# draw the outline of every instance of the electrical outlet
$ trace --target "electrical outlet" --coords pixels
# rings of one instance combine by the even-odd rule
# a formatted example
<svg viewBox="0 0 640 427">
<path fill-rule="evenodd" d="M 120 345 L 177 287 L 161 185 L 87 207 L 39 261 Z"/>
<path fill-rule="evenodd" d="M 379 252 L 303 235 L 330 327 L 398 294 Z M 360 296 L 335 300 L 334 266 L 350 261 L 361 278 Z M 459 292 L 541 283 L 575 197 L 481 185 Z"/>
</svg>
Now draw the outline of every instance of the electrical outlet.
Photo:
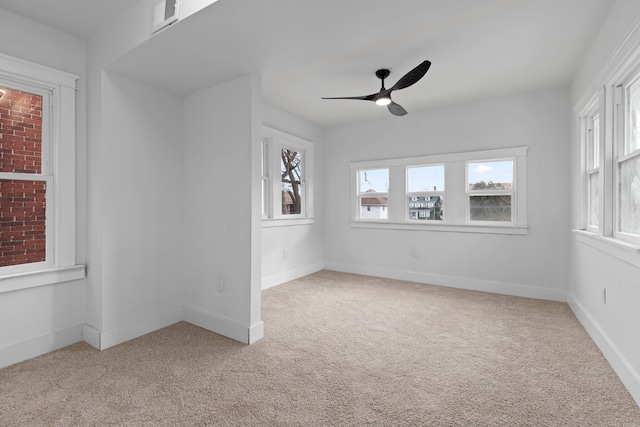
<svg viewBox="0 0 640 427">
<path fill-rule="evenodd" d="M 415 248 L 412 248 L 411 253 L 411 257 L 414 258 L 419 258 L 419 250 Z"/>
<path fill-rule="evenodd" d="M 224 291 L 224 280 L 222 276 L 220 276 L 217 280 L 217 290 L 220 292 Z"/>
<path fill-rule="evenodd" d="M 283 257 L 286 258 L 288 257 L 288 250 L 289 249 L 285 248 L 283 250 Z"/>
</svg>

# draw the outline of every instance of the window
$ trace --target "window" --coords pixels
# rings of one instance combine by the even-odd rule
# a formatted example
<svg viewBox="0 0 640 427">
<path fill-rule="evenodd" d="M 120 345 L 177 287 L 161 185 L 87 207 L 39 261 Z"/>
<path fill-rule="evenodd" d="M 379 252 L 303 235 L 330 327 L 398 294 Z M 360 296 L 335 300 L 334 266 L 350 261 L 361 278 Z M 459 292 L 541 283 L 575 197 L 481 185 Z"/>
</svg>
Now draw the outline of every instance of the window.
<svg viewBox="0 0 640 427">
<path fill-rule="evenodd" d="M 262 206 L 263 226 L 293 225 L 313 222 L 313 188 L 312 183 L 313 143 L 271 128 L 263 127 L 262 154 Z M 279 175 L 271 172 L 280 170 Z"/>
<path fill-rule="evenodd" d="M 619 142 L 615 160 L 617 189 L 616 196 L 617 202 L 617 219 L 616 236 L 631 241 L 640 242 L 640 76 L 636 76 L 635 80 L 624 89 L 624 117 L 625 125 Z"/>
<path fill-rule="evenodd" d="M 294 149 L 285 147 L 280 149 L 281 155 L 281 201 L 282 215 L 300 215 L 303 213 L 304 197 L 304 181 L 303 168 L 304 152 Z"/>
<path fill-rule="evenodd" d="M 76 76 L 0 54 L 0 280 L 0 292 L 72 280 L 84 277 L 84 266 L 75 266 L 75 86 Z"/>
<path fill-rule="evenodd" d="M 427 166 L 407 167 L 407 211 L 409 220 L 428 221 L 442 221 L 444 217 L 444 181 L 445 177 L 444 170 L 444 165 L 431 165 Z"/>
<path fill-rule="evenodd" d="M 263 218 L 267 217 L 269 213 L 268 196 L 269 173 L 268 150 L 269 146 L 268 139 L 263 137 L 261 147 L 261 165 L 262 187 L 262 216 Z"/>
<path fill-rule="evenodd" d="M 603 239 L 614 239 L 628 245 L 640 245 L 640 72 L 618 72 L 621 77 L 611 78 L 611 85 L 606 85 L 587 103 L 580 114 L 582 157 L 582 205 L 579 228 Z"/>
<path fill-rule="evenodd" d="M 360 227 L 512 234 L 527 234 L 526 197 L 526 147 L 519 147 L 473 152 L 358 162 L 350 163 L 352 192 L 351 227 Z"/>
<path fill-rule="evenodd" d="M 44 263 L 51 258 L 51 238 L 47 239 L 46 230 L 51 228 L 51 214 L 47 215 L 47 207 L 50 206 L 52 176 L 50 171 L 48 154 L 49 128 L 45 125 L 49 122 L 50 98 L 46 92 L 14 83 L 4 82 L 0 79 L 0 267 Z"/>
<path fill-rule="evenodd" d="M 370 169 L 368 170 L 362 170 L 358 171 L 358 195 L 359 219 L 368 220 L 384 220 L 388 219 L 388 202 L 389 180 L 389 169 Z"/>
<path fill-rule="evenodd" d="M 600 176 L 599 172 L 600 160 L 600 139 L 599 116 L 595 114 L 588 119 L 587 123 L 588 131 L 586 145 L 587 143 L 587 183 L 588 187 L 587 194 L 587 202 L 588 206 L 587 215 L 587 225 L 592 228 L 597 229 L 599 224 L 599 202 Z"/>
<path fill-rule="evenodd" d="M 498 161 L 474 162 L 467 162 L 467 171 L 468 217 L 469 221 L 512 222 L 513 216 L 513 205 L 515 188 L 513 179 L 514 173 L 514 160 L 500 160 Z"/>
</svg>

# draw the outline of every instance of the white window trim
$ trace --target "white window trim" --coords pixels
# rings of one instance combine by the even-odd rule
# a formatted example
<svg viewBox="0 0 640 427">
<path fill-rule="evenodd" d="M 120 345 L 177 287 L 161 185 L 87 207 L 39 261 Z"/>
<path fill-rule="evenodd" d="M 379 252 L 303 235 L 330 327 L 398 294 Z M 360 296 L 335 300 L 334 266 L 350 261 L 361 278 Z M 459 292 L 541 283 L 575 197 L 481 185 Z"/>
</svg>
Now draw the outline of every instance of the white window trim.
<svg viewBox="0 0 640 427">
<path fill-rule="evenodd" d="M 637 66 L 633 74 L 633 79 L 627 79 L 624 83 L 613 88 L 613 124 L 614 128 L 613 143 L 613 165 L 612 169 L 613 181 L 613 198 L 614 223 L 612 226 L 612 234 L 614 238 L 629 242 L 635 245 L 640 245 L 640 235 L 634 235 L 619 231 L 620 223 L 620 194 L 618 190 L 620 187 L 620 177 L 619 168 L 622 163 L 633 159 L 640 158 L 640 149 L 626 154 L 624 152 L 624 146 L 629 128 L 628 117 L 624 117 L 625 107 L 627 103 L 627 90 L 629 86 L 640 81 L 640 67 Z"/>
<path fill-rule="evenodd" d="M 350 162 L 351 178 L 351 228 L 372 228 L 475 233 L 508 234 L 528 234 L 527 222 L 526 165 L 527 147 L 509 148 L 416 157 Z M 486 223 L 467 222 L 466 161 L 481 161 L 507 158 L 515 159 L 514 186 L 517 181 L 514 205 L 515 213 L 513 223 L 496 222 Z M 428 164 L 445 164 L 446 207 L 444 221 L 409 221 L 406 206 L 406 168 Z M 390 174 L 389 205 L 389 218 L 385 220 L 363 220 L 358 218 L 357 191 L 357 171 L 365 169 L 384 169 L 389 168 Z"/>
<path fill-rule="evenodd" d="M 600 218 L 600 229 L 596 232 L 586 228 L 585 205 L 584 163 L 580 164 L 583 176 L 580 194 L 580 209 L 578 221 L 578 229 L 573 230 L 579 242 L 593 247 L 609 255 L 634 265 L 640 267 L 640 244 L 622 240 L 623 236 L 615 231 L 617 219 L 617 195 L 615 190 L 617 183 L 617 175 L 613 169 L 615 159 L 613 150 L 620 150 L 613 139 L 620 142 L 619 113 L 616 107 L 621 102 L 615 88 L 625 83 L 640 71 L 640 21 L 638 21 L 628 36 L 612 53 L 599 73 L 585 91 L 573 108 L 580 120 L 580 144 L 582 148 L 585 135 L 582 120 L 593 98 L 600 102 L 600 121 L 601 137 L 600 168 L 606 170 L 600 180 L 604 184 L 600 191 L 609 191 L 608 197 L 603 196 L 605 206 L 600 206 L 600 211 L 605 213 L 604 221 Z M 612 138 L 612 142 L 608 145 L 604 139 L 608 137 Z M 581 147 L 581 162 L 584 162 L 584 152 Z M 617 116 L 612 121 L 612 115 Z M 615 195 L 615 200 L 610 199 Z"/>
<path fill-rule="evenodd" d="M 315 222 L 314 213 L 313 192 L 314 188 L 313 181 L 313 169 L 314 159 L 313 150 L 314 144 L 307 140 L 297 137 L 267 126 L 263 126 L 263 144 L 267 146 L 264 154 L 266 155 L 267 183 L 267 193 L 266 197 L 267 215 L 263 215 L 262 227 L 276 227 L 312 224 Z M 280 171 L 280 153 L 283 148 L 293 149 L 304 153 L 302 166 L 303 182 L 303 199 L 302 214 L 284 215 L 281 211 L 281 204 L 275 202 L 281 199 L 281 183 L 279 173 L 275 174 L 271 171 Z"/>
<path fill-rule="evenodd" d="M 578 241 L 584 244 L 623 261 L 640 268 L 640 245 L 633 244 L 617 239 L 603 236 L 584 230 L 574 229 L 573 232 L 577 237 Z"/>
<path fill-rule="evenodd" d="M 48 173 L 51 177 L 47 187 L 52 184 L 54 190 L 50 193 L 47 188 L 47 262 L 4 267 L 0 268 L 0 293 L 80 279 L 85 277 L 85 266 L 75 264 L 75 242 L 76 230 L 75 207 L 75 101 L 77 76 L 64 72 L 9 56 L 0 54 L 0 77 L 4 80 L 39 88 L 51 93 L 52 108 L 50 124 L 50 161 Z M 42 150 L 47 149 L 45 143 Z"/>
<path fill-rule="evenodd" d="M 269 184 L 270 182 L 269 177 L 270 173 L 269 156 L 270 146 L 268 138 L 263 137 L 261 145 L 261 164 L 262 172 L 261 176 L 262 178 L 261 182 L 262 188 L 262 219 L 268 218 L 270 210 L 269 196 Z"/>
<path fill-rule="evenodd" d="M 636 155 L 617 157 L 617 153 L 622 150 L 624 133 L 621 113 L 622 99 L 620 85 L 604 86 L 594 94 L 578 113 L 579 123 L 581 184 L 580 189 L 580 209 L 578 221 L 578 228 L 573 230 L 580 242 L 634 265 L 640 266 L 640 246 L 635 237 L 617 231 L 619 196 L 616 190 L 618 186 L 618 176 L 617 169 L 619 162 Z M 599 178 L 599 227 L 591 226 L 588 222 L 589 157 L 590 120 L 596 111 L 600 118 L 600 134 L 599 149 L 600 153 Z M 617 73 L 614 81 L 630 79 L 628 71 L 624 77 Z"/>
<path fill-rule="evenodd" d="M 604 133 L 605 129 L 603 109 L 605 104 L 600 101 L 599 93 L 604 94 L 603 90 L 594 95 L 579 114 L 580 159 L 580 171 L 581 175 L 580 184 L 580 199 L 579 228 L 594 233 L 598 233 L 602 223 L 603 213 L 603 206 L 599 202 L 598 222 L 599 226 L 589 225 L 589 177 L 595 170 L 590 169 L 591 144 L 593 140 L 593 116 L 597 114 L 600 118 L 599 152 L 600 160 L 600 164 L 597 169 L 599 188 L 599 192 L 603 191 L 603 182 L 604 176 L 602 164 L 603 160 Z"/>
</svg>

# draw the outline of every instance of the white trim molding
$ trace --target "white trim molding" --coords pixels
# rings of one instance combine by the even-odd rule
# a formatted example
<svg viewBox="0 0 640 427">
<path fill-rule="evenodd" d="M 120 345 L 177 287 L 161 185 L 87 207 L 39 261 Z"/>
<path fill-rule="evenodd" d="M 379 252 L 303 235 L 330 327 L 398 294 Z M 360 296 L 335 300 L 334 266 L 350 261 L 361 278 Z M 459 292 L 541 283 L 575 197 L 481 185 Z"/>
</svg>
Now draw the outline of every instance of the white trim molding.
<svg viewBox="0 0 640 427">
<path fill-rule="evenodd" d="M 42 150 L 43 174 L 37 175 L 39 180 L 47 179 L 47 208 L 46 241 L 47 249 L 46 262 L 0 267 L 0 293 L 84 278 L 85 271 L 84 266 L 76 264 L 76 187 L 75 161 L 76 151 L 76 83 L 78 76 L 0 53 L 0 80 L 17 86 L 28 85 L 43 94 L 43 147 L 49 147 Z M 10 179 L 11 173 L 3 173 L 3 179 Z"/>
<path fill-rule="evenodd" d="M 568 299 L 566 291 L 555 289 L 529 285 L 510 283 L 488 280 L 435 274 L 380 267 L 368 265 L 357 265 L 338 263 L 327 263 L 324 267 L 328 270 L 393 279 L 453 288 L 493 293 L 521 297 L 564 302 Z"/>
<path fill-rule="evenodd" d="M 571 293 L 568 296 L 568 303 L 575 315 L 607 360 L 638 405 L 640 406 L 640 373 L 634 370 L 633 367 L 616 346 L 613 341 L 604 331 L 598 323 Z"/>
<path fill-rule="evenodd" d="M 178 306 L 134 321 L 105 330 L 101 331 L 89 325 L 85 324 L 82 331 L 82 336 L 85 342 L 100 350 L 103 350 L 158 330 L 179 322 L 183 320 L 183 306 Z"/>
<path fill-rule="evenodd" d="M 349 162 L 351 191 L 350 208 L 350 227 L 357 228 L 401 229 L 408 230 L 522 235 L 528 234 L 527 217 L 527 157 L 528 147 L 515 147 L 435 155 Z M 509 221 L 481 221 L 471 220 L 469 213 L 470 209 L 467 172 L 469 163 L 507 161 L 513 164 L 512 189 L 502 191 L 492 190 L 483 195 L 508 193 L 511 197 L 511 217 Z M 411 219 L 407 201 L 414 193 L 409 192 L 407 183 L 408 169 L 420 166 L 444 166 L 444 188 L 434 193 L 443 198 L 443 215 L 437 219 L 421 220 Z M 360 173 L 379 169 L 388 170 L 388 192 L 362 192 L 359 187 Z M 362 213 L 361 198 L 368 194 L 387 199 L 386 217 L 380 218 L 365 217 Z"/>
<path fill-rule="evenodd" d="M 205 311 L 194 307 L 184 306 L 184 321 L 245 344 L 253 343 L 262 338 L 263 330 L 261 325 L 262 321 L 250 326 L 244 325 L 234 320 Z"/>
<path fill-rule="evenodd" d="M 0 368 L 1 368 L 57 350 L 81 341 L 82 339 L 82 325 L 78 325 L 63 330 L 52 332 L 52 333 L 0 348 Z"/>
</svg>

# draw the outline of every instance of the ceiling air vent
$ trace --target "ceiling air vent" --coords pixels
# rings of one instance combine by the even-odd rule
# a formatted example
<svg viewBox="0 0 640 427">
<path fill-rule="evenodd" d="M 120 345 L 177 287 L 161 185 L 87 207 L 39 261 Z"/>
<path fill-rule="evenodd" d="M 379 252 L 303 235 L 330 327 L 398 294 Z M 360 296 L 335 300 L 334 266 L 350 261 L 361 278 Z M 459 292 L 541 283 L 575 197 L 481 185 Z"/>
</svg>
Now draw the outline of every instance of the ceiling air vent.
<svg viewBox="0 0 640 427">
<path fill-rule="evenodd" d="M 179 0 L 163 0 L 154 4 L 152 18 L 152 34 L 153 34 L 177 21 L 178 20 L 179 4 Z"/>
</svg>

